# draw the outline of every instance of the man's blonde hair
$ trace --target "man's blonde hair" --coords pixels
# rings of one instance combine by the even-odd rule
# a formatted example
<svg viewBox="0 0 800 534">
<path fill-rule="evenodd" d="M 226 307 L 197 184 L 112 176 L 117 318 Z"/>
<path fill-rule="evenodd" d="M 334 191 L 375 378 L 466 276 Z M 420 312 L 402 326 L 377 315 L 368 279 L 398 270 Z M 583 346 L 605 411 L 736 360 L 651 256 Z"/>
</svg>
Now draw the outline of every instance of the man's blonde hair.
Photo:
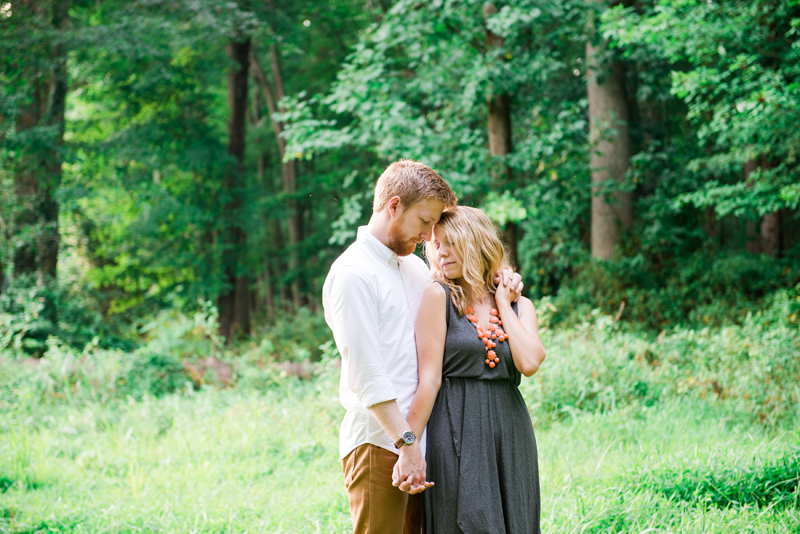
<svg viewBox="0 0 800 534">
<path fill-rule="evenodd" d="M 376 185 L 373 206 L 373 211 L 378 212 L 384 209 L 391 198 L 395 196 L 400 197 L 402 206 L 406 209 L 423 200 L 430 199 L 440 200 L 446 207 L 454 206 L 458 200 L 450 187 L 438 173 L 423 163 L 407 160 L 400 160 L 389 165 L 379 178 Z"/>
<path fill-rule="evenodd" d="M 488 293 L 493 296 L 497 287 L 495 280 L 496 272 L 506 268 L 513 268 L 508 251 L 500 239 L 497 230 L 487 215 L 479 209 L 461 206 L 445 211 L 434 228 L 434 236 L 438 240 L 445 236 L 453 246 L 461 260 L 463 269 L 462 286 L 445 276 L 436 259 L 436 248 L 432 238 L 425 246 L 427 259 L 431 267 L 433 279 L 440 281 L 450 288 L 451 299 L 460 316 L 464 315 L 467 309 L 472 303 L 481 299 Z"/>
</svg>

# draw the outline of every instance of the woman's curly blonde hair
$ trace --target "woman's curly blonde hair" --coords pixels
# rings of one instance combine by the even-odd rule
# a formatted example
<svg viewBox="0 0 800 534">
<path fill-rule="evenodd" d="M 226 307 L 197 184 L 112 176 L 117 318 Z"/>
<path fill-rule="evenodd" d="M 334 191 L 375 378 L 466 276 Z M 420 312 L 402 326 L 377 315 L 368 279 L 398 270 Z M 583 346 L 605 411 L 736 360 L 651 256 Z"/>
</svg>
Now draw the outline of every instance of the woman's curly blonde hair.
<svg viewBox="0 0 800 534">
<path fill-rule="evenodd" d="M 436 259 L 436 248 L 432 239 L 426 243 L 426 256 L 429 262 L 434 280 L 440 281 L 449 287 L 452 301 L 460 316 L 464 315 L 467 309 L 473 302 L 481 300 L 488 292 L 493 296 L 496 290 L 495 275 L 504 268 L 513 268 L 509 258 L 509 254 L 499 237 L 498 232 L 487 215 L 480 210 L 471 207 L 459 206 L 445 211 L 434 228 L 436 239 L 441 240 L 445 235 L 456 251 L 463 265 L 463 277 L 460 284 L 444 275 Z"/>
</svg>

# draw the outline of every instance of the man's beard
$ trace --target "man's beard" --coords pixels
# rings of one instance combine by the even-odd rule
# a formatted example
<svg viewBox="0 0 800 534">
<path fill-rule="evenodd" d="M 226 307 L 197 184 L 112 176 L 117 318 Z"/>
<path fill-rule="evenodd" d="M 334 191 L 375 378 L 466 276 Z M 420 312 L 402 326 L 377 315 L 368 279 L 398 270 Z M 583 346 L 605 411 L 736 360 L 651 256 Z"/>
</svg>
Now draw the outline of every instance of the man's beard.
<svg viewBox="0 0 800 534">
<path fill-rule="evenodd" d="M 399 256 L 406 256 L 414 252 L 416 248 L 416 243 L 412 240 L 403 235 L 401 229 L 403 218 L 399 217 L 391 222 L 388 231 L 389 242 L 387 247 Z"/>
</svg>

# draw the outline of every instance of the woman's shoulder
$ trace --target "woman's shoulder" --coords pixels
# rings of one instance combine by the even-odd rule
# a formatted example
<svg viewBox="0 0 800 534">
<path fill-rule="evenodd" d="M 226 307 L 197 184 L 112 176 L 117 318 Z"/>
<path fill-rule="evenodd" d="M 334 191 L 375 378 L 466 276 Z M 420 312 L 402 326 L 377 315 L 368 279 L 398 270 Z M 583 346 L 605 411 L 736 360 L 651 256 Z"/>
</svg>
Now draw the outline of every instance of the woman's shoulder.
<svg viewBox="0 0 800 534">
<path fill-rule="evenodd" d="M 423 297 L 427 296 L 428 298 L 435 299 L 446 299 L 447 295 L 447 292 L 444 285 L 440 282 L 434 281 L 426 287 Z"/>
<path fill-rule="evenodd" d="M 520 313 L 527 312 L 525 311 L 531 312 L 535 312 L 535 307 L 532 301 L 526 297 L 520 296 L 517 302 L 518 308 Z"/>
<path fill-rule="evenodd" d="M 422 324 L 435 324 L 434 318 L 442 316 L 443 312 L 449 325 L 448 296 L 444 288 L 441 284 L 435 282 L 427 286 L 423 293 L 416 321 L 418 326 L 421 320 Z"/>
</svg>

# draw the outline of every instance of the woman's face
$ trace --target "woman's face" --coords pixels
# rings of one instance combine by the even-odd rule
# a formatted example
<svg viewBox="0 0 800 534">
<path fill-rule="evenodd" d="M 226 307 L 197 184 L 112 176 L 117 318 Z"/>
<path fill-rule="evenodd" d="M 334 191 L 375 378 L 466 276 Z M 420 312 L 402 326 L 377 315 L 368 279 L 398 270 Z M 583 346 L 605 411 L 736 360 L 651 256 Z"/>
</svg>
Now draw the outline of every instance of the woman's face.
<svg viewBox="0 0 800 534">
<path fill-rule="evenodd" d="M 445 231 L 440 226 L 436 225 L 433 230 L 433 244 L 436 251 L 436 261 L 445 276 L 451 280 L 456 280 L 463 277 L 463 266 L 461 257 L 456 248 L 449 239 Z"/>
</svg>

